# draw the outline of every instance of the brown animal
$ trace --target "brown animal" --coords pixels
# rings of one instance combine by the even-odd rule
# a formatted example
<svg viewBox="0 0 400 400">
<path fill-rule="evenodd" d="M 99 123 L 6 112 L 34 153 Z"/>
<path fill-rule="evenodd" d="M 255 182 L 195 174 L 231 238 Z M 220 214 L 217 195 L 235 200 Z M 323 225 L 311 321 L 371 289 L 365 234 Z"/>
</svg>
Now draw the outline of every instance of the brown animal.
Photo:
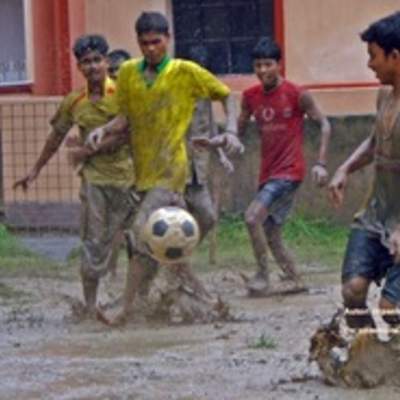
<svg viewBox="0 0 400 400">
<path fill-rule="evenodd" d="M 339 311 L 333 317 L 329 324 L 321 326 L 312 336 L 310 346 L 310 360 L 317 362 L 326 383 L 336 386 L 363 388 L 370 388 L 382 384 L 400 385 L 400 335 L 395 335 L 387 342 L 381 342 L 374 331 L 360 331 L 351 339 L 345 338 L 342 333 L 342 328 L 345 324 L 343 311 Z"/>
</svg>

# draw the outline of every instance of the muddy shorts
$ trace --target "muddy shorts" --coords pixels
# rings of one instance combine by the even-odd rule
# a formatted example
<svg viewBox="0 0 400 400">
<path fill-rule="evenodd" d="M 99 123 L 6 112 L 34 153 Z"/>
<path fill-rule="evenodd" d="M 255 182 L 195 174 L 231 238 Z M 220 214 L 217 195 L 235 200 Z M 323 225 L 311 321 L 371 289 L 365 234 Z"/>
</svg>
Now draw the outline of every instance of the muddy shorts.
<svg viewBox="0 0 400 400">
<path fill-rule="evenodd" d="M 82 242 L 82 273 L 91 278 L 98 278 L 106 274 L 111 257 L 115 238 L 123 231 L 131 226 L 134 215 L 137 208 L 139 199 L 134 190 L 109 186 L 104 186 L 96 185 L 83 181 L 80 192 L 81 208 L 81 230 L 80 234 Z"/>
<path fill-rule="evenodd" d="M 293 206 L 296 192 L 301 183 L 302 182 L 279 179 L 273 179 L 270 180 L 262 186 L 256 196 L 255 200 L 263 204 L 263 205 L 268 211 L 268 216 L 266 222 L 272 222 L 278 225 L 283 225 Z"/>
<path fill-rule="evenodd" d="M 186 185 L 184 197 L 187 207 L 188 211 L 192 214 L 198 223 L 201 231 L 201 236 L 204 237 L 209 230 L 214 226 L 217 217 L 215 208 L 213 204 L 209 190 L 207 185 L 203 184 L 189 184 Z"/>
<path fill-rule="evenodd" d="M 393 304 L 400 305 L 400 264 L 395 264 L 393 257 L 385 246 L 381 243 L 380 236 L 363 229 L 354 228 L 351 232 L 348 242 L 342 269 L 342 282 L 345 282 L 355 277 L 360 276 L 376 282 L 379 285 L 382 279 L 385 278 L 385 282 L 381 293 L 383 297 Z"/>
</svg>

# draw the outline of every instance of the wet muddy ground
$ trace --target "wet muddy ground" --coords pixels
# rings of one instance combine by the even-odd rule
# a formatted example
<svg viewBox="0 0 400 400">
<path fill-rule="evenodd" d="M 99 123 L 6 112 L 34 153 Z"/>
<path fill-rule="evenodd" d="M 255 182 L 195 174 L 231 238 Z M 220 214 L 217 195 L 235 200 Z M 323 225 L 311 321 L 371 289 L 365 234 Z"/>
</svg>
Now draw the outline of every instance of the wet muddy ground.
<svg viewBox="0 0 400 400">
<path fill-rule="evenodd" d="M 314 272 L 306 275 L 311 288 L 311 293 L 249 300 L 237 272 L 221 271 L 202 276 L 210 290 L 219 293 L 230 303 L 236 322 L 215 322 L 211 324 L 174 326 L 162 321 L 148 321 L 138 318 L 122 328 L 109 328 L 96 321 L 74 321 L 70 307 L 71 300 L 80 298 L 80 289 L 77 271 L 72 269 L 61 276 L 52 278 L 26 277 L 5 278 L 0 280 L 0 399 L 117 399 L 182 400 L 219 399 L 223 400 L 292 399 L 300 400 L 337 399 L 388 400 L 400 398 L 400 388 L 385 387 L 369 390 L 353 390 L 330 387 L 323 383 L 317 366 L 308 362 L 309 338 L 321 322 L 331 316 L 339 303 L 340 298 L 337 274 Z M 106 281 L 101 290 L 101 302 L 106 303 L 114 299 L 122 287 L 124 274 L 121 269 L 116 282 Z"/>
</svg>

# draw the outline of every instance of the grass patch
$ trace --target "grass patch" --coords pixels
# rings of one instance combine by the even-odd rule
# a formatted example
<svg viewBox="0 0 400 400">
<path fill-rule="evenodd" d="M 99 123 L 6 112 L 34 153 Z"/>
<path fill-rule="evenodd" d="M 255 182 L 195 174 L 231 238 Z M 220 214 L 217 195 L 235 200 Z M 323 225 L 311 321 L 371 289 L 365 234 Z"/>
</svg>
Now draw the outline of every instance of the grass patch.
<svg viewBox="0 0 400 400">
<path fill-rule="evenodd" d="M 277 344 L 275 340 L 274 339 L 270 337 L 265 335 L 265 333 L 262 333 L 259 338 L 257 338 L 255 342 L 247 344 L 250 349 L 266 349 L 268 350 L 277 348 Z"/>
<path fill-rule="evenodd" d="M 315 219 L 306 217 L 302 215 L 295 215 L 288 220 L 284 227 L 284 239 L 288 246 L 293 252 L 298 262 L 302 264 L 317 264 L 329 270 L 340 267 L 347 238 L 348 228 L 338 225 L 327 219 Z M 244 221 L 242 215 L 222 215 L 217 230 L 217 267 L 226 267 L 255 268 L 255 261 Z M 205 270 L 209 269 L 209 239 L 203 242 L 195 254 L 195 263 L 201 269 Z"/>
<path fill-rule="evenodd" d="M 23 246 L 18 237 L 10 233 L 4 225 L 0 225 L 0 272 L 2 276 L 14 276 L 23 274 L 28 277 L 35 276 L 44 276 L 57 274 L 60 272 L 61 266 L 54 262 L 42 256 L 35 253 Z"/>
<path fill-rule="evenodd" d="M 288 244 L 293 248 L 297 258 L 301 262 L 307 264 L 319 264 L 323 266 L 338 268 L 340 267 L 344 253 L 348 235 L 348 227 L 336 224 L 326 218 L 312 219 L 301 215 L 297 215 L 289 219 L 284 229 L 284 237 Z"/>
<path fill-rule="evenodd" d="M 340 267 L 347 238 L 348 228 L 336 224 L 326 218 L 314 219 L 297 214 L 290 218 L 284 226 L 284 238 L 288 246 L 294 253 L 297 261 L 301 264 L 316 265 L 329 271 Z M 197 270 L 204 271 L 214 270 L 220 268 L 235 268 L 255 270 L 255 262 L 247 232 L 242 215 L 234 214 L 225 214 L 221 218 L 217 228 L 217 266 L 211 266 L 209 262 L 209 238 L 202 243 L 197 250 L 194 257 L 194 263 Z M 63 266 L 31 251 L 23 246 L 16 236 L 12 235 L 4 226 L 0 224 L 0 273 L 4 276 L 24 275 L 29 276 L 47 276 L 51 277 L 63 275 L 68 275 L 69 266 L 75 266 L 79 261 L 80 248 L 73 250 L 68 258 L 68 266 Z M 128 264 L 124 249 L 120 255 L 119 264 L 124 265 Z"/>
</svg>

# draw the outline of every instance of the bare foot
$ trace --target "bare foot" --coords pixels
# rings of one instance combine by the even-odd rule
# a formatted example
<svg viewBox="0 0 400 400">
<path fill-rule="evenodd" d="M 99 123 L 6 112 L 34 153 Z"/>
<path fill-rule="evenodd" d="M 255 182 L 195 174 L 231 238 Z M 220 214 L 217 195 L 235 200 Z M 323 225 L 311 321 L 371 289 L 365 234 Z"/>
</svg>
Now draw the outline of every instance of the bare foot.
<svg viewBox="0 0 400 400">
<path fill-rule="evenodd" d="M 131 311 L 121 310 L 110 322 L 109 320 L 109 325 L 115 327 L 125 326 L 131 316 L 133 315 L 133 311 Z"/>
</svg>

